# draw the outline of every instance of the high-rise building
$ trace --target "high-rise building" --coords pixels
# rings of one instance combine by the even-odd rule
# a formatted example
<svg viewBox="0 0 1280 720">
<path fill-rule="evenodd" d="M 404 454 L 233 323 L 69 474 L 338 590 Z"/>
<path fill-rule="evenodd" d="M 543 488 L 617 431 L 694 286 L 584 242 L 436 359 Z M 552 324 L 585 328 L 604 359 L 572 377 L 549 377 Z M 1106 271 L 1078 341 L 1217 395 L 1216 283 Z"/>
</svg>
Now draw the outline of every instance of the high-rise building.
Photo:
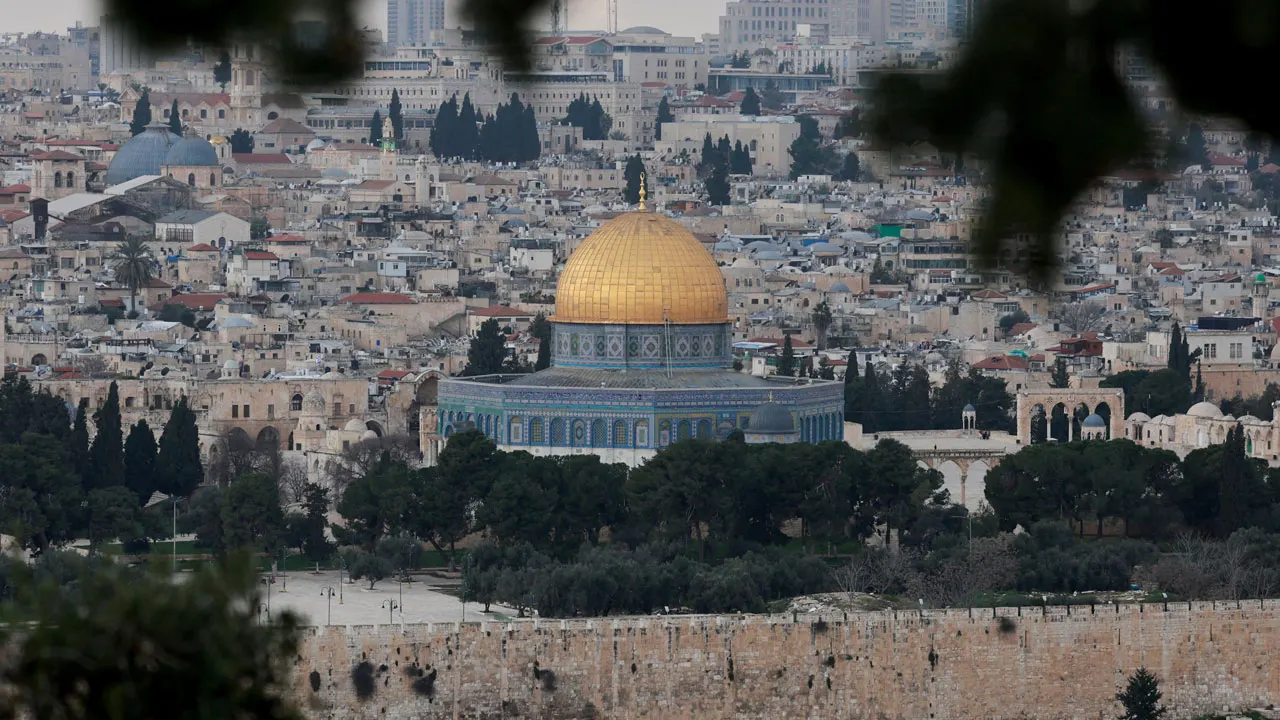
<svg viewBox="0 0 1280 720">
<path fill-rule="evenodd" d="M 418 45 L 429 42 L 431 31 L 445 29 L 445 0 L 387 0 L 387 41 L 391 46 Z"/>
</svg>

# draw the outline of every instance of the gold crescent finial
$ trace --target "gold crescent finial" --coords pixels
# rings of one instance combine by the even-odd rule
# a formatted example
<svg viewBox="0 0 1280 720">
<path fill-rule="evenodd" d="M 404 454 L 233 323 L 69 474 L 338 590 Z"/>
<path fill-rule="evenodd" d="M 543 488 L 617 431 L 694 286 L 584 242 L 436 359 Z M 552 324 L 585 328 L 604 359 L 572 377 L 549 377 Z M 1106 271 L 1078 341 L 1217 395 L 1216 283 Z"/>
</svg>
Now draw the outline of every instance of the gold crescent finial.
<svg viewBox="0 0 1280 720">
<path fill-rule="evenodd" d="M 639 200 L 639 210 L 646 210 L 646 175 L 643 171 L 640 175 Z"/>
</svg>

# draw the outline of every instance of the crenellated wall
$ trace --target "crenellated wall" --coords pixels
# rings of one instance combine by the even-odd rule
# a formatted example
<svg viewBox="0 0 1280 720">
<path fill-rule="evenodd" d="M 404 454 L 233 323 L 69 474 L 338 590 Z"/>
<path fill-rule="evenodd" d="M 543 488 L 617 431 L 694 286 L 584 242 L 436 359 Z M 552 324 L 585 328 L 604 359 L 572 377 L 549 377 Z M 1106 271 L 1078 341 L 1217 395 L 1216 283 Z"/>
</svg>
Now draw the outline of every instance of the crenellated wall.
<svg viewBox="0 0 1280 720">
<path fill-rule="evenodd" d="M 712 718 L 902 718 L 906 719 L 1111 718 L 1119 711 L 1113 697 L 1130 672 L 1143 664 L 1159 675 L 1171 719 L 1280 703 L 1280 600 L 1230 603 L 1195 603 L 865 613 L 830 616 L 704 616 L 498 623 L 324 627 L 306 630 L 296 669 L 298 697 L 312 718 L 458 719 L 507 718 L 642 718 L 690 720 Z M 366 698 L 358 698 L 352 673 L 364 661 L 371 675 Z"/>
</svg>

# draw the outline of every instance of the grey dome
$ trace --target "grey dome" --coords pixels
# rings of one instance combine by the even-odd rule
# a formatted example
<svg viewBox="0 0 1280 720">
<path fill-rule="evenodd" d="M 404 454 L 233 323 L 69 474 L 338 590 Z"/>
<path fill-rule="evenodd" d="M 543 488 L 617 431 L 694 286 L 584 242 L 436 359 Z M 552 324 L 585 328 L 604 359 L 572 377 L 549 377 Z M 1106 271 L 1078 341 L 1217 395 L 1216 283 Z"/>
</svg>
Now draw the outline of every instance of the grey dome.
<svg viewBox="0 0 1280 720">
<path fill-rule="evenodd" d="M 1086 417 L 1082 424 L 1082 428 L 1106 428 L 1106 423 L 1104 419 L 1095 413 L 1093 413 Z"/>
<path fill-rule="evenodd" d="M 747 431 L 753 433 L 776 434 L 787 434 L 796 432 L 794 419 L 790 411 L 783 406 L 772 402 L 767 402 L 757 408 L 751 415 L 747 427 Z"/>
<path fill-rule="evenodd" d="M 118 151 L 108 167 L 105 179 L 107 185 L 116 185 L 145 175 L 160 175 L 162 166 L 171 148 L 178 142 L 178 138 L 170 132 L 167 125 L 160 121 L 153 121 L 143 132 L 126 142 Z"/>
<path fill-rule="evenodd" d="M 164 160 L 163 165 L 168 166 L 218 166 L 219 162 L 216 151 L 209 142 L 201 138 L 192 136 L 181 139 L 171 147 Z"/>
</svg>

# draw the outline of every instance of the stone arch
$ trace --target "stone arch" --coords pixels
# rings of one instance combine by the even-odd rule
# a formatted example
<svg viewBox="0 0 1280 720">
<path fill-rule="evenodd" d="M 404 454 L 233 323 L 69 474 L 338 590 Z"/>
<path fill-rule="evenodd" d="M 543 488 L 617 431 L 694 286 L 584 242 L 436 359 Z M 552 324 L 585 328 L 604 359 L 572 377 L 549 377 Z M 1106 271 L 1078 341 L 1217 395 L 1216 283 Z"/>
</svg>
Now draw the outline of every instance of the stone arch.
<svg viewBox="0 0 1280 720">
<path fill-rule="evenodd" d="M 255 443 L 256 450 L 264 450 L 278 449 L 280 444 L 280 435 L 278 430 L 272 426 L 266 426 L 259 431 Z"/>
<path fill-rule="evenodd" d="M 608 427 L 606 421 L 602 419 L 596 419 L 592 421 L 590 428 L 590 436 L 589 440 L 592 447 L 604 447 L 609 444 L 608 431 Z"/>
<path fill-rule="evenodd" d="M 255 449 L 254 441 L 246 431 L 239 427 L 232 427 L 226 434 L 226 449 L 230 452 L 245 452 Z"/>
<path fill-rule="evenodd" d="M 712 440 L 712 426 L 710 420 L 706 419 L 697 420 L 696 431 L 696 437 L 701 440 Z"/>
<path fill-rule="evenodd" d="M 1070 418 L 1064 403 L 1059 402 L 1052 407 L 1049 418 L 1049 436 L 1058 442 L 1068 442 L 1070 435 Z"/>
</svg>

